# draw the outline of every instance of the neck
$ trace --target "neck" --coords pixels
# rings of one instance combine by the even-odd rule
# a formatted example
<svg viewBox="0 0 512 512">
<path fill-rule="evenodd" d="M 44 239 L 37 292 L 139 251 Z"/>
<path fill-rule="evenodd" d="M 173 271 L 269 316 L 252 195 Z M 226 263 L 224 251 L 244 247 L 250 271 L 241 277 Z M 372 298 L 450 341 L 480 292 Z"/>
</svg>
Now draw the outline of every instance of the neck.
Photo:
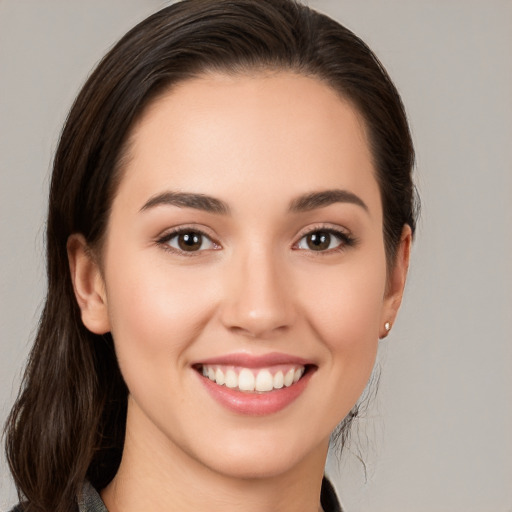
<svg viewBox="0 0 512 512">
<path fill-rule="evenodd" d="M 328 446 L 328 440 L 292 467 L 274 474 L 238 477 L 231 474 L 219 473 L 188 454 L 158 431 L 141 437 L 139 428 L 132 430 L 129 414 L 122 462 L 114 480 L 100 493 L 110 512 L 133 512 L 143 510 L 154 512 L 175 511 L 186 512 L 206 509 L 210 512 L 231 512 L 243 510 L 247 512 L 266 512 L 270 510 L 278 512 L 319 512 L 320 508 L 320 492 Z M 135 437 L 133 431 L 140 433 Z"/>
</svg>

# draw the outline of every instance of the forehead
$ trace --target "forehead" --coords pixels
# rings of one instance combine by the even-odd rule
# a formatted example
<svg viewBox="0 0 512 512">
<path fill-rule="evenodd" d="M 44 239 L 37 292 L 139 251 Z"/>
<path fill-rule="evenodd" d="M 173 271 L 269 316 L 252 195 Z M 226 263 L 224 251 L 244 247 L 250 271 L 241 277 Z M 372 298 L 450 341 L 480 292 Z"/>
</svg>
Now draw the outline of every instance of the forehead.
<svg viewBox="0 0 512 512">
<path fill-rule="evenodd" d="M 240 75 L 211 73 L 180 83 L 153 101 L 146 110 L 132 131 L 129 156 L 120 189 L 130 186 L 146 196 L 159 192 L 156 188 L 166 187 L 222 196 L 238 185 L 237 197 L 244 195 L 250 197 L 252 191 L 266 192 L 278 187 L 292 195 L 325 188 L 373 189 L 372 194 L 377 188 L 371 156 L 362 119 L 356 110 L 335 91 L 319 79 L 288 72 L 270 72 Z"/>
</svg>

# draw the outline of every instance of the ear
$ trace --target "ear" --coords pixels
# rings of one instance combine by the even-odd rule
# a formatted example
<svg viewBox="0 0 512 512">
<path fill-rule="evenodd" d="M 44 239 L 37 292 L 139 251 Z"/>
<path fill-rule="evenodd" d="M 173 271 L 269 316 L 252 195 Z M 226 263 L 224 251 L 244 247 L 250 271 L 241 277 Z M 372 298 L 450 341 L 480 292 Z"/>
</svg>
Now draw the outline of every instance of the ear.
<svg viewBox="0 0 512 512">
<path fill-rule="evenodd" d="M 67 245 L 67 252 L 72 282 L 76 299 L 81 311 L 81 317 L 84 324 L 90 331 L 96 334 L 104 334 L 110 331 L 110 326 L 104 281 L 98 264 L 87 244 L 82 234 L 73 234 L 68 238 Z"/>
<path fill-rule="evenodd" d="M 410 226 L 404 225 L 401 236 L 400 242 L 396 252 L 394 263 L 389 274 L 388 279 L 382 312 L 380 337 L 383 338 L 387 336 L 391 327 L 394 323 L 401 304 L 407 276 L 409 265 L 411 244 L 412 240 L 412 232 Z"/>
</svg>

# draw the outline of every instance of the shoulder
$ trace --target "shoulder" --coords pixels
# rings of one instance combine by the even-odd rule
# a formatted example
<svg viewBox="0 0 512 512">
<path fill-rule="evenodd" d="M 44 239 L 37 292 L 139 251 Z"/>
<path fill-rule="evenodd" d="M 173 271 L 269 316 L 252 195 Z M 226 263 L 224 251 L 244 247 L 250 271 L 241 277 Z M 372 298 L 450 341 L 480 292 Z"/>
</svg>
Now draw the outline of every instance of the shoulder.
<svg viewBox="0 0 512 512">
<path fill-rule="evenodd" d="M 108 512 L 108 511 L 99 494 L 97 490 L 87 481 L 83 485 L 81 493 L 80 492 L 78 496 L 78 506 L 79 512 Z"/>
<path fill-rule="evenodd" d="M 108 512 L 98 493 L 89 482 L 85 482 L 82 491 L 78 497 L 78 502 L 79 512 Z M 321 504 L 324 512 L 343 512 L 334 488 L 328 479 L 324 477 L 322 482 L 321 495 Z M 24 512 L 24 508 L 22 504 L 18 504 L 8 512 Z"/>
<path fill-rule="evenodd" d="M 80 492 L 78 494 L 74 512 L 108 512 L 97 490 L 87 481 L 85 481 Z M 26 507 L 22 502 L 10 510 L 9 512 L 26 512 Z"/>
</svg>

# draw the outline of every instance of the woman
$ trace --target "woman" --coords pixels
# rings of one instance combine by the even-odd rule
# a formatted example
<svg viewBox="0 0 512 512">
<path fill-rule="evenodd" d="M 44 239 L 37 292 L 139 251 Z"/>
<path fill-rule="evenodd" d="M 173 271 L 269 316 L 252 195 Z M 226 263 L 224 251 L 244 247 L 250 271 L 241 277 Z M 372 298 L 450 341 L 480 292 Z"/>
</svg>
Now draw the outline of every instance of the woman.
<svg viewBox="0 0 512 512">
<path fill-rule="evenodd" d="M 376 58 L 361 40 L 332 20 L 290 0 L 186 0 L 160 11 L 134 28 L 103 59 L 78 96 L 65 125 L 55 159 L 50 192 L 47 232 L 48 296 L 22 389 L 7 426 L 7 455 L 25 510 L 201 510 L 339 510 L 334 493 L 323 476 L 330 435 L 341 421 L 341 437 L 347 434 L 355 405 L 371 374 L 379 338 L 385 337 L 394 323 L 404 288 L 415 221 L 412 180 L 413 149 L 405 114 L 397 90 Z"/>
</svg>

